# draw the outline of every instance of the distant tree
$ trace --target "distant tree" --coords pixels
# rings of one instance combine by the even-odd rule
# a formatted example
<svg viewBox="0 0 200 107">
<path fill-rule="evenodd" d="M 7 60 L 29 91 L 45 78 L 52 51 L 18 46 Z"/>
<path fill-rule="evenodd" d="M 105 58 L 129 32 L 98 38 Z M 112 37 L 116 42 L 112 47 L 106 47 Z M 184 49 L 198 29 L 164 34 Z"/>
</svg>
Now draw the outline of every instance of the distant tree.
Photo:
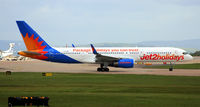
<svg viewBox="0 0 200 107">
<path fill-rule="evenodd" d="M 190 54 L 193 56 L 200 56 L 200 51 L 196 51 L 196 52 Z"/>
</svg>

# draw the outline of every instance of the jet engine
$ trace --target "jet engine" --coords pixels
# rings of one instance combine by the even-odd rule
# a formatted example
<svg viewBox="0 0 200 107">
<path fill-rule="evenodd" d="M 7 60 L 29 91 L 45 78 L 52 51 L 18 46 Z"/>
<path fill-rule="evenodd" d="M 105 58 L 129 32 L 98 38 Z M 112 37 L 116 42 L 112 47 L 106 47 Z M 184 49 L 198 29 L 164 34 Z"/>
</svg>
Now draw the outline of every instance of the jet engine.
<svg viewBox="0 0 200 107">
<path fill-rule="evenodd" d="M 115 62 L 109 66 L 124 68 L 133 68 L 134 66 L 134 59 L 122 59 L 118 60 L 117 62 Z"/>
</svg>

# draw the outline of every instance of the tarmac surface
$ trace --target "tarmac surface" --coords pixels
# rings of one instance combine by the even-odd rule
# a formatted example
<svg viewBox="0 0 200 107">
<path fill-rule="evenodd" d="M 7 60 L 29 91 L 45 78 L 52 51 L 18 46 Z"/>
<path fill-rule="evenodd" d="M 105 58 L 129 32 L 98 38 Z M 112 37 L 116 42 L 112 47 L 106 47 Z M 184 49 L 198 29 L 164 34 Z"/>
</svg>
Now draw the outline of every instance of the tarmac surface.
<svg viewBox="0 0 200 107">
<path fill-rule="evenodd" d="M 200 76 L 200 69 L 174 69 L 174 71 L 170 71 L 167 69 L 150 69 L 142 68 L 143 65 L 136 64 L 135 67 L 136 68 L 127 68 L 129 69 L 119 68 L 109 67 L 110 71 L 111 72 L 97 72 L 96 69 L 100 66 L 96 64 L 69 64 L 55 63 L 42 61 L 36 60 L 32 60 L 34 61 L 0 61 L 0 72 L 4 72 L 8 71 L 15 72 L 53 72 L 72 73 L 86 73 L 105 74 L 135 74 L 158 75 L 167 75 L 186 76 Z M 185 63 L 200 63 L 200 57 L 196 57 L 193 61 L 187 62 Z"/>
</svg>

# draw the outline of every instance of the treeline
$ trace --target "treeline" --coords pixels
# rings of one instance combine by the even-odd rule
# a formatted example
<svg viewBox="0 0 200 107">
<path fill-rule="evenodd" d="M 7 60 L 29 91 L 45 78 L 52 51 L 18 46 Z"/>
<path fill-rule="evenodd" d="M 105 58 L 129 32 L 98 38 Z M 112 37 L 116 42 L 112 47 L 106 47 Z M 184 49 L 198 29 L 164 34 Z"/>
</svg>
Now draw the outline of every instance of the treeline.
<svg viewBox="0 0 200 107">
<path fill-rule="evenodd" d="M 200 51 L 196 51 L 196 52 L 190 54 L 193 56 L 200 56 Z"/>
</svg>

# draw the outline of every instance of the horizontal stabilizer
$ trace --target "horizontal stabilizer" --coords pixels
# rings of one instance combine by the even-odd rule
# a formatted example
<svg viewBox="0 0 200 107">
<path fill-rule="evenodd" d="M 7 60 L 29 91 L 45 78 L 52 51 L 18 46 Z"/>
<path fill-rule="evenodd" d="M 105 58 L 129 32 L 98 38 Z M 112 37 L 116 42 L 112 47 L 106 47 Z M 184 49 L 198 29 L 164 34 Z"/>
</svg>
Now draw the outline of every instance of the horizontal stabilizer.
<svg viewBox="0 0 200 107">
<path fill-rule="evenodd" d="M 26 56 L 37 55 L 41 55 L 41 53 L 29 51 L 21 51 L 17 53 L 20 55 Z"/>
</svg>

